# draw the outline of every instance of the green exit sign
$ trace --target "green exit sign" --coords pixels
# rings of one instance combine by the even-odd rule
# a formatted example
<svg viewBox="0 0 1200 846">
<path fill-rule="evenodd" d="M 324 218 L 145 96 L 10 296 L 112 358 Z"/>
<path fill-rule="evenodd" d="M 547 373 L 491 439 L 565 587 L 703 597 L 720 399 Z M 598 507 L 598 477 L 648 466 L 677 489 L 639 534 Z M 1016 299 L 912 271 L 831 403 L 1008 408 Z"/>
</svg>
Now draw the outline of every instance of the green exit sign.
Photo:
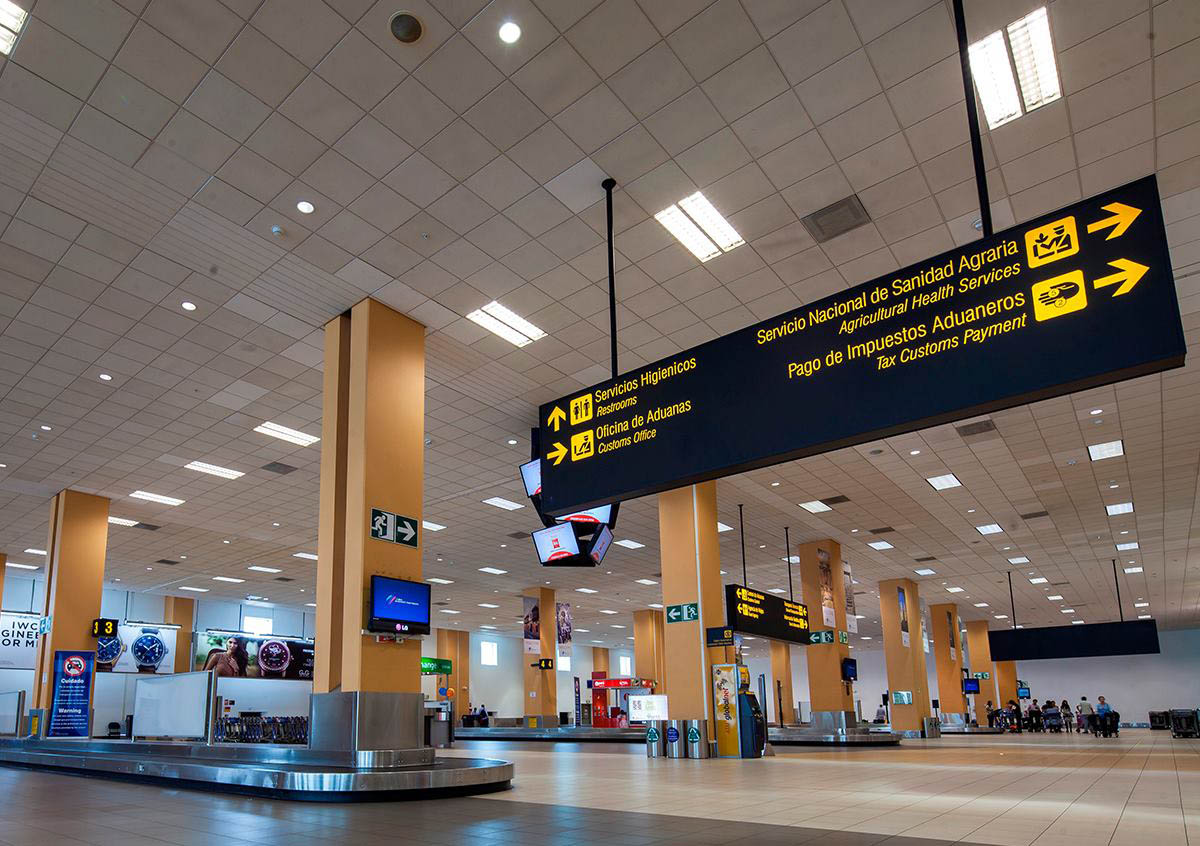
<svg viewBox="0 0 1200 846">
<path fill-rule="evenodd" d="M 668 623 L 695 621 L 699 619 L 698 603 L 684 603 L 686 604 L 672 605 L 668 606 L 666 610 L 666 619 Z"/>
</svg>

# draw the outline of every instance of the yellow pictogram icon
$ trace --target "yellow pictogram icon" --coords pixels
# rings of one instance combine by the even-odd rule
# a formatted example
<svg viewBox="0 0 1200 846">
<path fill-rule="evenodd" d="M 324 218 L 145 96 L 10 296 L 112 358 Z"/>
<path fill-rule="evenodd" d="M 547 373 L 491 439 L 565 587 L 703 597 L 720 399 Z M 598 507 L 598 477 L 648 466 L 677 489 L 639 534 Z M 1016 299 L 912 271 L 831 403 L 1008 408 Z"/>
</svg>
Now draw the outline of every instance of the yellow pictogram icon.
<svg viewBox="0 0 1200 846">
<path fill-rule="evenodd" d="M 571 440 L 571 461 L 577 461 L 582 460 L 592 456 L 594 453 L 594 430 L 589 429 L 572 435 Z"/>
<path fill-rule="evenodd" d="M 554 408 L 548 416 L 547 423 L 552 427 L 555 432 L 559 431 L 560 426 L 566 419 L 566 414 L 560 407 L 556 406 Z"/>
<path fill-rule="evenodd" d="M 1149 269 L 1147 266 L 1122 258 L 1109 262 L 1110 266 L 1119 269 L 1117 273 L 1095 279 L 1093 285 L 1097 289 L 1117 284 L 1120 286 L 1113 292 L 1113 297 L 1120 296 L 1132 290 Z"/>
<path fill-rule="evenodd" d="M 571 400 L 570 405 L 570 421 L 571 425 L 575 425 L 591 420 L 593 411 L 592 398 L 592 394 L 586 394 Z"/>
<path fill-rule="evenodd" d="M 551 460 L 554 466 L 559 465 L 567 453 L 567 448 L 562 444 L 558 442 L 554 442 L 554 448 L 546 456 L 547 460 Z"/>
<path fill-rule="evenodd" d="M 1035 267 L 1079 253 L 1079 246 L 1075 218 L 1069 216 L 1030 230 L 1025 233 L 1025 240 L 1029 267 Z"/>
<path fill-rule="evenodd" d="M 1081 270 L 1077 270 L 1036 283 L 1032 286 L 1032 294 L 1035 320 L 1044 321 L 1083 309 L 1087 306 L 1085 279 Z"/>
<path fill-rule="evenodd" d="M 1112 231 L 1106 235 L 1105 240 L 1109 240 L 1121 236 L 1140 214 L 1142 210 L 1117 202 L 1102 206 L 1103 211 L 1111 212 L 1112 216 L 1086 225 L 1088 234 L 1113 226 Z"/>
</svg>

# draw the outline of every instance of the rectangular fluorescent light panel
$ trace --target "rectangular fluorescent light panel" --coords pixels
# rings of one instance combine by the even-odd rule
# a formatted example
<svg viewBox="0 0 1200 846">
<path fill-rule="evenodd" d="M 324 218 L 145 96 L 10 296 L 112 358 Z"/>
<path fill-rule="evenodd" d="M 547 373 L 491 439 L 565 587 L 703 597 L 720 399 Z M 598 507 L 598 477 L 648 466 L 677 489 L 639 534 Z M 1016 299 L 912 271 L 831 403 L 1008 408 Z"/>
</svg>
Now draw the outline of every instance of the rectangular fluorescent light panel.
<svg viewBox="0 0 1200 846">
<path fill-rule="evenodd" d="M 496 301 L 492 302 L 468 314 L 467 318 L 518 347 L 522 347 L 546 336 L 545 332 Z"/>
<path fill-rule="evenodd" d="M 180 586 L 180 590 L 195 592 L 209 592 L 209 589 L 205 588 L 196 587 L 188 586 Z"/>
<path fill-rule="evenodd" d="M 254 428 L 254 431 L 264 434 L 301 446 L 310 446 L 318 442 L 321 438 L 271 422 L 267 421 Z"/>
<path fill-rule="evenodd" d="M 502 575 L 507 573 L 509 571 L 488 566 L 479 568 L 479 571 L 482 572 L 495 575 Z"/>
<path fill-rule="evenodd" d="M 982 535 L 989 535 L 1003 532 L 1002 528 L 997 524 L 988 524 L 976 527 L 977 531 Z"/>
<path fill-rule="evenodd" d="M 936 574 L 936 571 L 930 568 L 923 568 L 914 570 L 917 575 L 928 576 Z"/>
<path fill-rule="evenodd" d="M 1044 577 L 1034 577 L 1029 579 L 1029 582 L 1034 585 L 1047 583 L 1048 579 Z"/>
<path fill-rule="evenodd" d="M 1089 445 L 1088 449 L 1091 460 L 1096 461 L 1116 457 L 1124 455 L 1122 439 L 1109 442 Z"/>
<path fill-rule="evenodd" d="M 500 607 L 498 604 L 488 603 L 478 603 L 478 607 L 493 609 Z"/>
<path fill-rule="evenodd" d="M 1134 607 L 1137 608 L 1144 608 L 1149 607 L 1150 603 L 1148 602 L 1135 602 Z"/>
<path fill-rule="evenodd" d="M 26 11 L 8 0 L 0 0 L 0 55 L 9 55 L 27 16 Z"/>
<path fill-rule="evenodd" d="M 1078 625 L 1085 624 L 1085 621 L 1081 620 L 1072 620 L 1074 621 L 1070 621 L 1072 625 Z"/>
<path fill-rule="evenodd" d="M 245 475 L 243 472 L 198 461 L 192 461 L 185 465 L 185 469 L 189 469 L 195 471 L 231 480 L 239 478 Z"/>
<path fill-rule="evenodd" d="M 989 604 L 985 602 L 977 602 L 979 603 L 974 603 L 974 607 L 980 608 L 989 607 Z"/>
<path fill-rule="evenodd" d="M 499 497 L 491 497 L 482 501 L 484 504 L 488 504 L 501 509 L 512 511 L 520 509 L 524 507 L 524 505 Z"/>
<path fill-rule="evenodd" d="M 954 474 L 946 474 L 927 478 L 927 482 L 936 490 L 940 491 L 961 486 L 961 483 Z"/>
<path fill-rule="evenodd" d="M 733 527 L 727 525 L 719 521 L 717 523 L 717 529 L 718 533 L 722 533 L 732 531 Z"/>
<path fill-rule="evenodd" d="M 233 583 L 244 583 L 245 579 L 223 576 L 215 576 L 213 580 L 222 582 Z"/>
<path fill-rule="evenodd" d="M 587 594 L 594 594 L 598 592 L 594 589 L 586 588 L 576 588 L 576 592 Z"/>
<path fill-rule="evenodd" d="M 672 205 L 656 214 L 655 218 L 702 263 L 721 255 L 722 251 L 715 245 L 677 205 Z"/>
<path fill-rule="evenodd" d="M 994 615 L 995 620 L 996 619 L 1008 619 L 1008 615 Z"/>
<path fill-rule="evenodd" d="M 994 129 L 1021 116 L 1020 99 L 1008 55 L 1003 33 L 998 30 L 969 46 L 968 53 L 972 76 L 990 129 Z"/>
<path fill-rule="evenodd" d="M 1021 564 L 1028 563 L 1029 559 L 1025 556 L 1018 556 L 1016 557 L 1012 557 L 1008 559 L 1009 563 L 1014 564 Z"/>
<path fill-rule="evenodd" d="M 109 516 L 108 521 L 109 524 L 127 527 L 132 527 L 137 525 L 139 521 L 124 518 Z"/>
<path fill-rule="evenodd" d="M 437 577 L 429 577 L 424 580 L 430 583 L 442 585 L 446 585 L 453 584 L 453 580 L 446 579 Z"/>
<path fill-rule="evenodd" d="M 1048 595 L 1046 598 L 1051 601 L 1059 601 L 1063 600 L 1063 596 L 1058 594 L 1053 595 Z"/>
<path fill-rule="evenodd" d="M 607 610 L 601 609 L 600 613 L 608 615 L 614 615 L 618 613 L 618 612 L 611 610 Z"/>
<path fill-rule="evenodd" d="M 1139 566 L 1130 566 L 1123 569 L 1124 573 L 1129 574 L 1135 574 L 1143 572 L 1143 567 Z"/>
<path fill-rule="evenodd" d="M 745 243 L 744 240 L 728 222 L 699 191 L 692 195 L 681 200 L 677 205 L 703 229 L 706 235 L 724 251 L 728 252 Z"/>
<path fill-rule="evenodd" d="M 1060 609 L 1060 613 L 1067 614 L 1072 614 L 1076 611 L 1072 608 L 1067 608 L 1065 609 Z"/>
<path fill-rule="evenodd" d="M 429 531 L 437 532 L 444 530 L 446 526 L 428 521 L 422 521 L 423 528 Z"/>
<path fill-rule="evenodd" d="M 877 550 L 885 550 L 895 548 L 889 542 L 880 540 L 868 543 L 868 546 Z"/>
<path fill-rule="evenodd" d="M 17 569 L 28 570 L 35 570 L 39 569 L 39 565 L 33 565 L 14 562 L 6 562 L 6 566 Z"/>
<path fill-rule="evenodd" d="M 1119 551 L 1128 551 L 1135 550 L 1139 548 L 1138 542 L 1129 542 L 1125 543 L 1116 544 L 1116 549 Z"/>
<path fill-rule="evenodd" d="M 1042 6 L 1008 25 L 1007 31 L 1025 108 L 1027 112 L 1059 99 L 1060 93 L 1055 57 L 1046 8 Z"/>
<path fill-rule="evenodd" d="M 275 574 L 281 572 L 281 569 L 257 565 L 251 565 L 246 568 L 252 571 Z"/>
<path fill-rule="evenodd" d="M 34 555 L 41 555 L 43 556 L 47 554 L 46 550 L 31 548 L 24 549 L 24 553 Z"/>
<path fill-rule="evenodd" d="M 779 594 L 787 592 L 784 588 L 771 588 L 768 592 L 775 594 Z"/>
<path fill-rule="evenodd" d="M 458 610 L 446 609 L 439 609 L 440 613 L 449 614 L 457 614 L 462 613 Z"/>
<path fill-rule="evenodd" d="M 128 495 L 132 498 L 144 500 L 170 506 L 177 506 L 183 504 L 185 500 L 177 498 L 156 494 L 147 491 L 137 490 Z"/>
<path fill-rule="evenodd" d="M 650 579 L 644 578 L 639 579 L 635 580 L 637 584 L 648 585 L 657 585 L 658 582 Z"/>
<path fill-rule="evenodd" d="M 947 592 L 954 593 L 959 593 L 964 591 L 964 589 L 960 587 L 946 587 Z"/>
<path fill-rule="evenodd" d="M 798 503 L 800 507 L 811 513 L 820 513 L 830 511 L 833 509 L 832 508 L 819 500 L 813 500 L 813 501 Z"/>
<path fill-rule="evenodd" d="M 1151 614 L 1140 614 L 1142 615 L 1138 615 L 1138 619 L 1149 619 L 1153 618 Z"/>
<path fill-rule="evenodd" d="M 637 549 L 644 548 L 645 544 L 640 543 L 631 539 L 623 539 L 615 542 L 615 545 L 621 546 L 630 549 Z"/>
<path fill-rule="evenodd" d="M 1133 502 L 1124 502 L 1105 506 L 1108 516 L 1114 516 L 1133 512 Z"/>
<path fill-rule="evenodd" d="M 304 552 L 293 553 L 292 557 L 308 560 L 316 560 L 319 558 L 316 554 Z"/>
</svg>

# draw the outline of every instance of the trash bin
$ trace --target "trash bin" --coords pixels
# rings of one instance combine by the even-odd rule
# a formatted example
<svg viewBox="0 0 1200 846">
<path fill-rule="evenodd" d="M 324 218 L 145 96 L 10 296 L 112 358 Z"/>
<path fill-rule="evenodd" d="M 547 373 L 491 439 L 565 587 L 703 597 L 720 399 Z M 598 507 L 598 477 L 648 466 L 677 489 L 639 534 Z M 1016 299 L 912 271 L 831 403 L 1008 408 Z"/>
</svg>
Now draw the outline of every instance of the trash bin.
<svg viewBox="0 0 1200 846">
<path fill-rule="evenodd" d="M 923 721 L 922 737 L 927 738 L 940 738 L 941 734 L 940 722 L 936 717 L 925 717 Z"/>
<path fill-rule="evenodd" d="M 686 747 L 685 720 L 665 720 L 664 740 L 667 758 L 684 758 Z"/>
<path fill-rule="evenodd" d="M 707 732 L 707 720 L 694 720 L 685 720 L 685 729 L 686 753 L 688 758 L 710 758 L 710 747 Z"/>
<path fill-rule="evenodd" d="M 646 753 L 648 758 L 658 758 L 663 757 L 664 751 L 663 730 L 662 721 L 650 721 L 647 723 L 646 736 Z"/>
</svg>

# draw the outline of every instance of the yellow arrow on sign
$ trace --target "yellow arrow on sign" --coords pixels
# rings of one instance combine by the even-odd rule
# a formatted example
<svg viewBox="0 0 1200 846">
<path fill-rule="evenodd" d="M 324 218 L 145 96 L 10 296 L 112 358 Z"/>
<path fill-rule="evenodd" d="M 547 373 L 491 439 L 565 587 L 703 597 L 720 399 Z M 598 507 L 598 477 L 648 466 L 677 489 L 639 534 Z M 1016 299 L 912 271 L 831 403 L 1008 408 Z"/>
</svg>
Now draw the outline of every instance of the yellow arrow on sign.
<svg viewBox="0 0 1200 846">
<path fill-rule="evenodd" d="M 548 424 L 552 426 L 554 431 L 556 432 L 560 429 L 560 424 L 566 420 L 566 415 L 562 408 L 556 406 L 548 416 Z"/>
<path fill-rule="evenodd" d="M 553 465 L 557 466 L 567 454 L 567 448 L 561 443 L 555 442 L 554 445 L 555 448 L 547 454 L 547 459 L 552 460 Z"/>
<path fill-rule="evenodd" d="M 1119 202 L 1115 202 L 1102 207 L 1105 211 L 1112 212 L 1113 216 L 1087 225 L 1087 230 L 1089 234 L 1108 227 L 1113 227 L 1112 231 L 1106 236 L 1105 240 L 1110 240 L 1123 234 L 1140 214 L 1142 211 Z"/>
<path fill-rule="evenodd" d="M 1118 268 L 1119 272 L 1094 280 L 1094 287 L 1098 289 L 1120 283 L 1118 287 L 1113 293 L 1114 297 L 1122 295 L 1130 291 L 1146 273 L 1149 267 L 1123 258 L 1109 262 L 1110 266 Z"/>
</svg>

